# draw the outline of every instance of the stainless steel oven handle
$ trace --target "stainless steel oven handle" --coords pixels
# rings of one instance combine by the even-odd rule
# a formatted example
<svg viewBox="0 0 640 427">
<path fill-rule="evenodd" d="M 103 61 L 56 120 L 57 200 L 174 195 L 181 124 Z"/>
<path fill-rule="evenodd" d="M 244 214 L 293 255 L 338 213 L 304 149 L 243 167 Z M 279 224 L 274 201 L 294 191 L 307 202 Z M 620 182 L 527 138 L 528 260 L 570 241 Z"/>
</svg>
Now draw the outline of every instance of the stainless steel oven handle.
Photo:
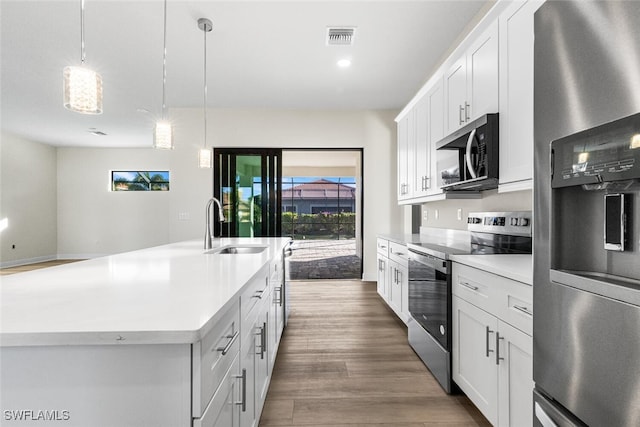
<svg viewBox="0 0 640 427">
<path fill-rule="evenodd" d="M 514 305 L 513 308 L 529 316 L 533 316 L 533 312 L 529 311 L 527 307 L 523 306 Z"/>
<path fill-rule="evenodd" d="M 478 291 L 479 287 L 472 285 L 466 282 L 459 282 L 460 285 L 465 287 L 469 289 L 474 291 Z"/>
<path fill-rule="evenodd" d="M 489 326 L 486 326 L 486 357 L 490 357 L 490 353 L 494 351 L 489 348 L 490 341 L 489 334 L 494 333 L 494 331 L 490 330 Z"/>
</svg>

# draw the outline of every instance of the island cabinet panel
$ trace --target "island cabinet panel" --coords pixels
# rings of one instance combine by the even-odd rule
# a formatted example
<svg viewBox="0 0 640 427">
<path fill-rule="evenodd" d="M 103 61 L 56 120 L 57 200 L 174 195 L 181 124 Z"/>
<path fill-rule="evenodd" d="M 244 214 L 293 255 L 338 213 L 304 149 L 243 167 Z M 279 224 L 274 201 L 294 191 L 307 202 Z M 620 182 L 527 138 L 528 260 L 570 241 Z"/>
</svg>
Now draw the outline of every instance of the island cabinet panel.
<svg viewBox="0 0 640 427">
<path fill-rule="evenodd" d="M 239 355 L 236 355 L 233 363 L 224 377 L 218 389 L 205 410 L 202 418 L 194 419 L 193 427 L 240 427 L 240 414 L 243 407 L 237 403 L 242 401 L 241 389 L 242 384 L 238 382 Z"/>
<path fill-rule="evenodd" d="M 191 344 L 175 344 L 136 345 L 47 346 L 27 347 L 2 347 L 0 354 L 0 373 L 2 393 L 2 411 L 0 424 L 4 427 L 38 425 L 63 425 L 67 427 L 106 426 L 133 427 L 147 426 L 170 427 L 191 426 Z"/>
<path fill-rule="evenodd" d="M 240 315 L 239 304 L 237 300 L 221 317 L 211 330 L 198 342 L 193 345 L 193 416 L 198 419 L 203 413 L 239 351 L 240 343 L 239 337 L 240 331 Z"/>
</svg>

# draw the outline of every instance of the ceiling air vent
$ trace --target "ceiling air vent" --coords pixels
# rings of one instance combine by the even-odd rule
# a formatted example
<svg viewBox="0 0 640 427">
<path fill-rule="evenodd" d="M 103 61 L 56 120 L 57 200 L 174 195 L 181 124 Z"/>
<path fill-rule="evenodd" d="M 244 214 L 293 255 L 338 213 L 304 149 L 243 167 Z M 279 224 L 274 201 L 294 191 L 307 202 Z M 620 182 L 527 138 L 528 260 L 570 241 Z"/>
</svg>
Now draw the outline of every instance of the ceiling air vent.
<svg viewBox="0 0 640 427">
<path fill-rule="evenodd" d="M 337 45 L 348 46 L 353 44 L 354 35 L 355 31 L 355 27 L 335 27 L 333 28 L 329 27 L 327 31 L 327 45 Z"/>
</svg>

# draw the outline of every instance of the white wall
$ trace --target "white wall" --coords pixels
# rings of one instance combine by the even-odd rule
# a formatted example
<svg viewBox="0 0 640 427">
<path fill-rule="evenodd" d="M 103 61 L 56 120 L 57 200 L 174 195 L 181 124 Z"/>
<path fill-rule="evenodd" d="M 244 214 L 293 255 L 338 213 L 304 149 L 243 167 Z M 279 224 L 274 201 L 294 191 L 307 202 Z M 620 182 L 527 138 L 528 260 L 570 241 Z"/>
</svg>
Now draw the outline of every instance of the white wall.
<svg viewBox="0 0 640 427">
<path fill-rule="evenodd" d="M 57 228 L 56 191 L 56 148 L 27 140 L 3 132 L 0 141 L 0 219 L 7 218 L 9 222 L 9 227 L 0 232 L 0 266 L 8 266 L 55 259 L 57 253 L 56 242 Z"/>
<path fill-rule="evenodd" d="M 175 150 L 159 151 L 151 149 L 112 149 L 58 148 L 58 252 L 61 257 L 91 256 L 125 251 L 171 242 L 204 237 L 204 205 L 212 193 L 212 171 L 197 168 L 197 150 L 203 146 L 203 118 L 201 109 L 175 109 L 169 113 L 174 122 Z M 378 233 L 402 232 L 401 209 L 397 206 L 395 193 L 396 165 L 395 111 L 328 111 L 211 109 L 208 114 L 208 146 L 230 147 L 333 148 L 363 148 L 364 200 L 364 280 L 376 280 L 376 260 L 375 238 Z M 117 193 L 108 191 L 109 171 L 114 169 L 171 170 L 171 190 L 167 193 Z"/>
<path fill-rule="evenodd" d="M 86 258 L 121 252 L 164 244 L 169 241 L 169 211 L 171 192 L 110 192 L 110 171 L 115 170 L 170 170 L 172 182 L 176 176 L 170 165 L 170 153 L 151 149 L 67 148 L 58 148 L 58 254 L 60 258 Z"/>
<path fill-rule="evenodd" d="M 531 190 L 503 193 L 498 193 L 496 189 L 491 191 L 483 191 L 481 199 L 473 199 L 447 200 L 436 202 L 432 202 L 423 204 L 421 209 L 422 215 L 421 225 L 425 227 L 444 228 L 467 230 L 467 217 L 469 212 L 500 211 L 531 211 L 533 202 Z M 461 220 L 457 219 L 458 208 L 462 210 Z M 425 210 L 427 215 L 427 220 L 424 219 Z M 438 211 L 438 218 L 436 218 L 436 211 Z"/>
</svg>

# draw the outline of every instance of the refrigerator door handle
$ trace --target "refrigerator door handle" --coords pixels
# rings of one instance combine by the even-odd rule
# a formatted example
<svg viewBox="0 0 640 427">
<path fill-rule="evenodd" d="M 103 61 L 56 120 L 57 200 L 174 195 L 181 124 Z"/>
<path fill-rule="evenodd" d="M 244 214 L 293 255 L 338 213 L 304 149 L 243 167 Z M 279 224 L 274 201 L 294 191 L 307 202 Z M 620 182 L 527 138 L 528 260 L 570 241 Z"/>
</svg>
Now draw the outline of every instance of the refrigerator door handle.
<svg viewBox="0 0 640 427">
<path fill-rule="evenodd" d="M 538 420 L 543 427 L 559 427 L 543 409 L 539 404 L 538 402 L 535 402 L 535 415 Z"/>
</svg>

